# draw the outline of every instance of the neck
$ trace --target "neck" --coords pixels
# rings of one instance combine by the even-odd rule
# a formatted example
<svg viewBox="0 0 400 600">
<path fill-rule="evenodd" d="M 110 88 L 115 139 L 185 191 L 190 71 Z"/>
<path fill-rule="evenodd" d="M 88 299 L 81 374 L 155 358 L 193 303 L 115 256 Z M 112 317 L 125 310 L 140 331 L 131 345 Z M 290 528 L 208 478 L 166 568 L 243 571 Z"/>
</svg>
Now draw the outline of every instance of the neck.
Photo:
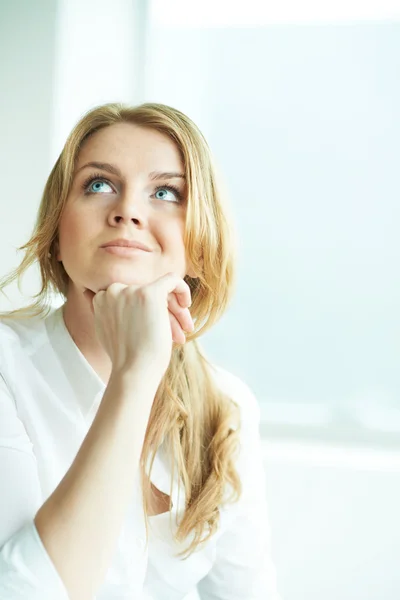
<svg viewBox="0 0 400 600">
<path fill-rule="evenodd" d="M 112 366 L 111 359 L 97 338 L 95 330 L 95 320 L 87 300 L 73 285 L 69 291 L 68 289 L 67 300 L 63 307 L 63 314 L 65 325 L 71 336 L 74 342 L 91 366 L 106 385 L 111 374 Z"/>
</svg>

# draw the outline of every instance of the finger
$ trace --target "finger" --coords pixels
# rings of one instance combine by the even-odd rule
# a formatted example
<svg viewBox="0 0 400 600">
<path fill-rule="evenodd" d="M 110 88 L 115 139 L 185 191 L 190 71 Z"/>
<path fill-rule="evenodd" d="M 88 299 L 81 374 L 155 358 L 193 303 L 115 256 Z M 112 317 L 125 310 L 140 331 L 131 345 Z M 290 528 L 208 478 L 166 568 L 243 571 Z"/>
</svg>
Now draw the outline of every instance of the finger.
<svg viewBox="0 0 400 600">
<path fill-rule="evenodd" d="M 139 286 L 135 285 L 128 285 L 121 282 L 113 282 L 104 290 L 99 290 L 98 294 L 99 292 L 105 291 L 108 295 L 117 296 L 123 290 L 127 288 L 130 288 L 130 290 L 134 290 L 138 289 Z"/>
<path fill-rule="evenodd" d="M 174 273 L 168 273 L 155 281 L 149 285 L 160 289 L 160 292 L 164 292 L 165 296 L 173 292 L 174 292 L 181 307 L 185 308 L 191 306 L 191 294 L 190 289 L 187 283 L 180 277 Z"/>
<path fill-rule="evenodd" d="M 171 326 L 172 338 L 174 342 L 179 344 L 183 344 L 186 342 L 186 338 L 184 333 L 178 321 L 173 313 L 169 312 L 168 311 Z"/>
<path fill-rule="evenodd" d="M 168 294 L 168 307 L 169 311 L 173 313 L 179 323 L 181 328 L 186 332 L 194 331 L 194 324 L 190 312 L 188 308 L 182 308 L 178 302 L 176 295 L 173 293 Z"/>
<path fill-rule="evenodd" d="M 114 282 L 104 289 L 101 289 L 95 292 L 87 288 L 84 290 L 83 294 L 89 303 L 92 313 L 95 314 L 95 304 L 97 306 L 107 292 L 107 296 L 117 296 L 123 289 L 128 287 L 127 285 L 119 282 Z"/>
</svg>

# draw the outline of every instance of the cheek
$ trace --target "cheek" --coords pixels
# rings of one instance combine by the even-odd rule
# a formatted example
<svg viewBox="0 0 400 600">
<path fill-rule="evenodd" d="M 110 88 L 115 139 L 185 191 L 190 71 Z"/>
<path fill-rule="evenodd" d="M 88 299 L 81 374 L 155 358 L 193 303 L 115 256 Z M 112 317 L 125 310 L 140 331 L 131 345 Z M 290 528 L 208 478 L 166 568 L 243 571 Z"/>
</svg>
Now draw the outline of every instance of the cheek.
<svg viewBox="0 0 400 600">
<path fill-rule="evenodd" d="M 164 247 L 163 250 L 165 254 L 168 258 L 179 271 L 185 270 L 186 262 L 186 254 L 184 242 L 184 223 L 177 222 L 171 223 L 164 229 L 163 242 Z"/>
<path fill-rule="evenodd" d="M 59 245 L 61 257 L 75 255 L 77 250 L 81 247 L 87 247 L 87 242 L 91 235 L 91 230 L 93 226 L 93 220 L 89 218 L 89 215 L 79 215 L 70 211 L 63 214 L 59 229 Z"/>
<path fill-rule="evenodd" d="M 180 254 L 184 251 L 184 224 L 179 220 L 171 220 L 163 223 L 159 224 L 158 229 L 160 239 L 164 245 L 164 249 L 167 253 Z"/>
</svg>

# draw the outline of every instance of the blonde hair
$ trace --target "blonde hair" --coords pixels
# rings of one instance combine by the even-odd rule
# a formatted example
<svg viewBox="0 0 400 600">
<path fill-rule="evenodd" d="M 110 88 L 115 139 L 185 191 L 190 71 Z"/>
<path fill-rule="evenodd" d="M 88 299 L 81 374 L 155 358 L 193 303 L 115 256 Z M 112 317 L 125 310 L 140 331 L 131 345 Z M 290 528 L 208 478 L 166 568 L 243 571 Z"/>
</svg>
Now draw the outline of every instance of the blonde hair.
<svg viewBox="0 0 400 600">
<path fill-rule="evenodd" d="M 187 211 L 184 243 L 189 260 L 198 277 L 185 277 L 192 294 L 191 314 L 196 327 L 183 346 L 173 345 L 170 364 L 160 384 L 151 411 L 141 457 L 141 472 L 147 539 L 149 500 L 152 494 L 150 476 L 156 451 L 164 441 L 168 449 L 172 466 L 171 499 L 175 465 L 184 485 L 185 497 L 185 512 L 174 537 L 179 543 L 192 533 L 192 542 L 179 556 L 192 553 L 198 545 L 209 539 L 217 530 L 220 516 L 219 507 L 224 502 L 236 502 L 242 493 L 241 482 L 235 467 L 240 428 L 239 409 L 216 384 L 211 372 L 211 367 L 196 339 L 216 322 L 226 310 L 233 293 L 235 257 L 233 229 L 229 219 L 220 186 L 216 180 L 216 171 L 207 142 L 195 124 L 181 112 L 164 104 L 148 103 L 133 107 L 118 103 L 110 103 L 92 109 L 81 118 L 72 131 L 46 182 L 34 229 L 30 240 L 18 249 L 26 252 L 19 266 L 0 282 L 0 292 L 17 278 L 19 288 L 22 275 L 33 263 L 38 262 L 40 267 L 41 291 L 33 296 L 36 300 L 28 306 L 0 314 L 1 318 L 25 318 L 38 315 L 45 317 L 51 311 L 50 294 L 54 291 L 66 299 L 69 278 L 56 253 L 58 228 L 71 186 L 80 149 L 87 138 L 102 128 L 121 122 L 132 123 L 159 131 L 173 140 L 183 159 L 187 185 Z M 150 468 L 147 474 L 146 467 L 150 457 Z M 226 495 L 227 485 L 231 493 Z"/>
</svg>

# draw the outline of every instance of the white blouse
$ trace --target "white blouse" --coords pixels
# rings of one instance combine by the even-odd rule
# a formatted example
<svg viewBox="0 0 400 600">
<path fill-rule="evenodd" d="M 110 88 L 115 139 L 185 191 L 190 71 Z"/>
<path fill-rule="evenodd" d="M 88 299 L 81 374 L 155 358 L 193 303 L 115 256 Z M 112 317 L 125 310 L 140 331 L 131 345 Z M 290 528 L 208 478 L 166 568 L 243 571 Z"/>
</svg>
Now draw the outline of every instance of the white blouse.
<svg viewBox="0 0 400 600">
<path fill-rule="evenodd" d="M 55 489 L 72 463 L 93 420 L 106 387 L 76 345 L 65 326 L 61 307 L 53 308 L 47 317 L 0 321 L 0 598 L 10 600 L 68 600 L 67 591 L 41 540 L 33 520 L 39 508 Z M 216 534 L 185 561 L 174 555 L 187 547 L 191 536 L 182 545 L 175 542 L 171 533 L 169 512 L 149 517 L 149 543 L 147 547 L 141 488 L 138 474 L 132 498 L 105 581 L 95 596 L 96 600 L 187 600 L 199 597 L 203 600 L 279 600 L 276 583 L 276 575 L 270 552 L 265 482 L 259 432 L 260 411 L 254 395 L 241 380 L 219 367 L 215 367 L 215 379 L 240 407 L 242 423 L 241 450 L 237 465 L 243 484 L 243 495 L 238 503 L 220 507 L 220 525 Z M 170 464 L 162 446 L 157 452 L 150 480 L 163 493 L 170 495 Z M 176 531 L 176 520 L 184 511 L 183 482 L 178 495 L 176 475 L 172 493 L 172 530 Z"/>
</svg>

